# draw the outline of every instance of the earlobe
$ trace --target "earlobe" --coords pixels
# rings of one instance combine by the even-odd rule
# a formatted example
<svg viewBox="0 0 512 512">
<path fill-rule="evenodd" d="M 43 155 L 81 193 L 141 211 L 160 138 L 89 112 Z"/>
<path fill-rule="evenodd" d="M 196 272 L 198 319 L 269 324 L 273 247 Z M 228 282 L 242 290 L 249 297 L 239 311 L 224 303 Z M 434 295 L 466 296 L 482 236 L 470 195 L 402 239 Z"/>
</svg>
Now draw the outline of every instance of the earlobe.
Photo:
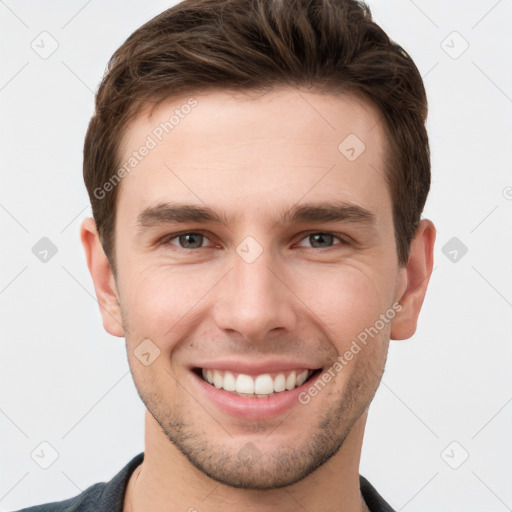
<svg viewBox="0 0 512 512">
<path fill-rule="evenodd" d="M 118 292 L 110 264 L 106 256 L 101 243 L 94 219 L 92 218 L 86 218 L 82 223 L 80 232 L 81 241 L 85 252 L 87 263 L 94 285 L 96 295 L 100 309 L 105 330 L 113 336 L 121 337 L 125 335 L 122 323 L 122 318 Z"/>
<path fill-rule="evenodd" d="M 433 223 L 428 220 L 422 220 L 411 244 L 408 262 L 400 272 L 396 301 L 400 304 L 402 309 L 398 312 L 391 324 L 391 339 L 397 340 L 410 338 L 416 331 L 417 322 L 426 292 L 433 266 L 433 252 L 436 233 Z"/>
</svg>

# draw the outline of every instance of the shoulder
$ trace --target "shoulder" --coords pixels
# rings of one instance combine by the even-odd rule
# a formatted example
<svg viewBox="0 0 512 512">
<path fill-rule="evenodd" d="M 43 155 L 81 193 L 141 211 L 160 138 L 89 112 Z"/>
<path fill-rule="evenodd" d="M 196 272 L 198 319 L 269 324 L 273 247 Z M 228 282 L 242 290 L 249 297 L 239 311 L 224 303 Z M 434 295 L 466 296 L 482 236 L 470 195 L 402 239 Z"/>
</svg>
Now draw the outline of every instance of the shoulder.
<svg viewBox="0 0 512 512">
<path fill-rule="evenodd" d="M 367 479 L 360 475 L 360 485 L 361 493 L 366 504 L 371 512 L 394 512 L 394 510 L 381 496 Z"/>
<path fill-rule="evenodd" d="M 15 512 L 80 512 L 93 511 L 98 503 L 106 486 L 106 483 L 96 483 L 75 497 L 61 501 L 43 504 L 21 509 L 21 510 Z"/>
<path fill-rule="evenodd" d="M 43 504 L 17 510 L 16 512 L 122 512 L 123 508 L 124 495 L 128 481 L 135 468 L 142 463 L 144 456 L 144 451 L 134 457 L 108 482 L 103 482 L 97 483 L 89 487 L 73 498 L 71 498 L 61 501 Z"/>
</svg>

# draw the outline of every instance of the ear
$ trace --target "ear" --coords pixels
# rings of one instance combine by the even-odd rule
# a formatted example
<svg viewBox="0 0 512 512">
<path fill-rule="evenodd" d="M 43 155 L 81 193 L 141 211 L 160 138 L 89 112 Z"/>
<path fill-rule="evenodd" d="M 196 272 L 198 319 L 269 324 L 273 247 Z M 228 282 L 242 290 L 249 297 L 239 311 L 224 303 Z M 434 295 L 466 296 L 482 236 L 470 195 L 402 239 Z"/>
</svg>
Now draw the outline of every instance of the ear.
<svg viewBox="0 0 512 512">
<path fill-rule="evenodd" d="M 416 331 L 418 317 L 423 303 L 433 266 L 433 253 L 436 231 L 432 222 L 428 220 L 422 220 L 419 225 L 415 236 L 411 244 L 408 262 L 400 271 L 396 300 L 402 308 L 395 316 L 391 324 L 391 339 L 400 340 L 410 338 Z"/>
<path fill-rule="evenodd" d="M 100 309 L 105 330 L 113 336 L 122 337 L 124 333 L 119 296 L 115 281 L 108 258 L 106 256 L 101 243 L 94 218 L 87 218 L 81 223 L 80 234 L 81 240 L 85 253 L 89 270 L 94 283 L 95 291 Z"/>
</svg>

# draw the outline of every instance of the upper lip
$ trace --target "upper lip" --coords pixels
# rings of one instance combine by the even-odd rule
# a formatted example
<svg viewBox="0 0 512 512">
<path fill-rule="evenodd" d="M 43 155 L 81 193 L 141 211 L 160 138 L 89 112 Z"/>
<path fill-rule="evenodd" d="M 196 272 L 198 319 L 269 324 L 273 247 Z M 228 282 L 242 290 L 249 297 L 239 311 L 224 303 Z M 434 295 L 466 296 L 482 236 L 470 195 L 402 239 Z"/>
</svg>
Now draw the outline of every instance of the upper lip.
<svg viewBox="0 0 512 512">
<path fill-rule="evenodd" d="M 321 368 L 321 364 L 315 365 L 310 362 L 304 362 L 289 360 L 269 360 L 265 362 L 260 362 L 223 359 L 225 360 L 220 360 L 199 362 L 193 365 L 191 369 L 199 368 L 203 369 L 216 369 L 251 375 L 257 375 L 274 372 L 293 370 L 306 369 L 315 370 Z"/>
</svg>

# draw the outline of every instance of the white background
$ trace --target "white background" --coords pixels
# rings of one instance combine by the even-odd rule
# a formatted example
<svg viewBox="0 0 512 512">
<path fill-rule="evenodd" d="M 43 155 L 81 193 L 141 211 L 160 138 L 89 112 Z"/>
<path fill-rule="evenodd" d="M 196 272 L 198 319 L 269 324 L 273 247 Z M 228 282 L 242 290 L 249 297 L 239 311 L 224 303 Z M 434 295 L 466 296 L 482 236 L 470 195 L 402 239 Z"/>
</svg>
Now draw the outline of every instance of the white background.
<svg viewBox="0 0 512 512">
<path fill-rule="evenodd" d="M 512 510 L 512 378 L 511 374 L 512 280 L 512 137 L 511 0 L 388 0 L 384 2 L 370 1 L 377 22 L 410 53 L 425 79 L 430 108 L 428 125 L 431 143 L 433 184 L 425 212 L 438 228 L 435 268 L 416 335 L 409 341 L 391 341 L 387 370 L 370 412 L 360 470 L 395 509 L 410 512 L 436 511 L 493 512 Z M 143 448 L 143 407 L 132 383 L 123 341 L 104 333 L 78 234 L 80 221 L 91 213 L 81 173 L 83 139 L 93 108 L 93 96 L 110 55 L 135 29 L 173 3 L 155 0 L 151 2 L 82 0 L 37 2 L 0 0 L 0 229 L 2 234 L 0 276 L 0 511 L 74 496 L 93 483 L 108 480 Z M 44 440 L 59 452 L 56 462 L 44 471 L 32 460 L 31 453 Z M 46 30 L 60 45 L 50 58 L 42 59 L 30 46 Z M 57 246 L 58 253 L 45 264 L 35 257 L 31 248 L 45 235 Z M 467 254 L 453 263 L 441 249 L 454 236 L 468 248 Z M 457 469 L 451 469 L 462 461 L 466 451 L 470 457 Z M 470 46 L 459 58 L 454 58 L 466 45 Z"/>
</svg>

